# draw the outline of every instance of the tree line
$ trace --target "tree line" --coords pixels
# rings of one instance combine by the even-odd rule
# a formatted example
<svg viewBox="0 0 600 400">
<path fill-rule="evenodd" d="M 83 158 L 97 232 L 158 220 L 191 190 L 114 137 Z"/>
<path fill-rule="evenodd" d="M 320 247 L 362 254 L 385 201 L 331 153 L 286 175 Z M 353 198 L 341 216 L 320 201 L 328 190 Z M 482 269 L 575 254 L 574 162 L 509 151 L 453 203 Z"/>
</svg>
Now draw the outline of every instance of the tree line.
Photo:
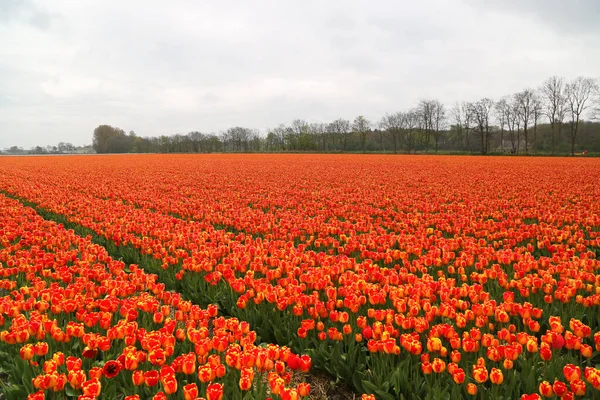
<svg viewBox="0 0 600 400">
<path fill-rule="evenodd" d="M 94 152 L 92 146 L 76 146 L 69 142 L 60 142 L 58 145 L 34 146 L 28 149 L 17 146 L 13 146 L 0 150 L 0 154 L 17 155 L 50 155 L 73 154 L 88 154 Z"/>
<path fill-rule="evenodd" d="M 573 155 L 579 151 L 600 152 L 600 123 L 591 120 L 600 117 L 600 90 L 596 80 L 588 77 L 578 77 L 569 81 L 557 76 L 547 78 L 538 88 L 528 88 L 516 93 L 507 95 L 497 100 L 486 98 L 470 102 L 459 102 L 449 107 L 437 99 L 422 99 L 412 108 L 387 114 L 377 121 L 371 121 L 361 115 L 352 120 L 340 118 L 328 123 L 311 123 L 300 119 L 268 129 L 264 132 L 244 127 L 233 127 L 218 133 L 193 132 L 155 137 L 144 137 L 105 124 L 94 129 L 93 146 L 97 153 L 196 153 L 219 152 L 383 152 L 404 153 L 449 151 L 475 153 L 547 154 L 568 153 Z"/>
</svg>

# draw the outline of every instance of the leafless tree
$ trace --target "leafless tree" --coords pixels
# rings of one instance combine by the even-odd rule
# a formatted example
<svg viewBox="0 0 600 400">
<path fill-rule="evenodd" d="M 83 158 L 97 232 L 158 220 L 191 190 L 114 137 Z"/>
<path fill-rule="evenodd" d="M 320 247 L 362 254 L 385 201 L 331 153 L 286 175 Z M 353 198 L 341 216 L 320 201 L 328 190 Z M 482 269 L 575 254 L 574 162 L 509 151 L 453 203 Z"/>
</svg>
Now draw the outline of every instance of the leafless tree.
<svg viewBox="0 0 600 400">
<path fill-rule="evenodd" d="M 296 135 L 299 135 L 310 132 L 310 127 L 309 125 L 305 120 L 301 119 L 297 119 L 293 120 L 290 126 L 291 131 Z"/>
<path fill-rule="evenodd" d="M 590 97 L 594 95 L 598 89 L 598 85 L 594 79 L 581 76 L 576 78 L 571 82 L 566 85 L 566 95 L 568 111 L 571 118 L 570 123 L 571 153 L 574 157 L 575 151 L 575 143 L 579 124 L 582 114 L 589 106 Z"/>
<path fill-rule="evenodd" d="M 261 150 L 261 138 L 260 131 L 257 129 L 251 129 L 249 133 L 249 147 L 250 151 L 257 152 Z"/>
<path fill-rule="evenodd" d="M 318 146 L 321 152 L 327 151 L 327 128 L 325 124 L 321 123 L 311 123 L 309 129 L 311 133 L 315 138 L 318 142 Z"/>
<path fill-rule="evenodd" d="M 434 143 L 436 154 L 438 151 L 438 149 L 440 138 L 446 126 L 446 112 L 444 104 L 437 100 L 433 100 L 432 105 L 432 130 L 434 138 Z"/>
<path fill-rule="evenodd" d="M 389 135 L 392 140 L 394 152 L 394 154 L 397 154 L 398 148 L 400 143 L 402 139 L 402 135 L 405 125 L 406 121 L 402 112 L 398 112 L 391 114 L 386 114 L 382 119 L 380 123 L 380 129 L 385 130 Z"/>
<path fill-rule="evenodd" d="M 534 95 L 532 101 L 532 110 L 533 132 L 533 153 L 536 154 L 537 150 L 537 130 L 538 124 L 540 120 L 543 115 L 543 106 L 542 101 L 540 95 L 537 91 L 534 91 Z"/>
<path fill-rule="evenodd" d="M 565 115 L 566 97 L 565 92 L 564 81 L 562 77 L 552 76 L 545 80 L 542 85 L 541 90 L 544 100 L 544 111 L 550 123 L 551 131 L 551 151 L 553 155 L 555 152 L 555 144 L 556 140 L 555 129 L 558 128 L 558 136 L 560 136 Z"/>
<path fill-rule="evenodd" d="M 285 151 L 286 149 L 286 137 L 287 127 L 283 124 L 281 124 L 276 127 L 270 130 L 270 134 L 271 133 L 274 140 L 274 141 L 273 145 L 279 148 L 280 150 Z"/>
<path fill-rule="evenodd" d="M 188 133 L 188 137 L 192 145 L 194 153 L 195 152 L 200 152 L 201 150 L 201 146 L 202 140 L 204 136 L 201 132 L 195 131 L 193 131 Z"/>
<path fill-rule="evenodd" d="M 384 125 L 384 120 L 385 116 L 384 116 L 377 125 L 378 127 L 377 131 L 379 139 L 379 149 L 382 153 L 383 152 L 385 151 L 384 140 L 387 132 L 388 134 L 387 129 Z"/>
<path fill-rule="evenodd" d="M 473 112 L 473 103 L 469 102 L 463 102 L 461 106 L 463 118 L 462 117 L 465 136 L 466 147 L 469 151 L 472 150 L 471 141 L 471 134 L 475 128 L 475 120 Z"/>
<path fill-rule="evenodd" d="M 515 94 L 515 98 L 518 104 L 520 118 L 523 125 L 523 131 L 525 142 L 525 154 L 528 154 L 528 129 L 529 125 L 532 121 L 533 114 L 534 92 L 532 89 L 526 89 L 521 92 Z"/>
<path fill-rule="evenodd" d="M 415 111 L 419 119 L 418 123 L 422 134 L 422 141 L 426 151 L 428 150 L 431 142 L 431 138 L 433 135 L 436 152 L 437 151 L 441 132 L 442 125 L 445 123 L 446 114 L 444 105 L 437 99 L 426 99 L 420 101 Z"/>
<path fill-rule="evenodd" d="M 228 129 L 226 136 L 231 142 L 232 144 L 233 151 L 241 151 L 248 152 L 250 145 L 250 140 L 252 136 L 252 130 L 248 128 L 240 127 L 233 127 Z"/>
<path fill-rule="evenodd" d="M 517 153 L 518 139 L 518 126 L 519 119 L 518 110 L 518 106 L 513 98 L 505 97 L 497 103 L 498 112 L 502 111 L 502 118 L 505 122 L 509 134 L 509 138 L 511 143 L 511 153 Z"/>
<path fill-rule="evenodd" d="M 421 131 L 421 140 L 424 147 L 427 151 L 429 143 L 430 138 L 431 124 L 432 126 L 431 119 L 432 114 L 431 111 L 430 100 L 421 100 L 415 109 L 416 115 L 418 119 L 416 121 L 418 129 Z"/>
<path fill-rule="evenodd" d="M 416 150 L 416 136 L 419 124 L 420 124 L 420 117 L 418 109 L 413 109 L 403 113 L 404 125 L 405 134 L 404 134 L 407 150 L 409 154 L 412 150 Z"/>
<path fill-rule="evenodd" d="M 464 150 L 464 137 L 465 129 L 463 115 L 463 109 L 460 103 L 456 102 L 450 111 L 451 118 L 452 122 L 450 130 L 450 133 L 455 141 L 458 142 L 459 148 L 460 150 Z"/>
<path fill-rule="evenodd" d="M 371 122 L 364 117 L 365 116 L 359 115 L 361 116 L 356 117 L 353 122 L 352 127 L 353 131 L 358 133 L 360 137 L 363 154 L 366 152 L 366 139 L 368 134 L 371 130 Z"/>
<path fill-rule="evenodd" d="M 350 121 L 343 119 L 337 119 L 329 124 L 327 129 L 334 135 L 340 138 L 342 144 L 344 153 L 347 149 L 347 144 L 352 132 L 350 128 Z"/>
<path fill-rule="evenodd" d="M 292 122 L 288 128 L 287 139 L 290 144 L 292 148 L 294 148 L 305 151 L 310 150 L 314 150 L 316 146 L 313 140 L 309 123 L 301 119 L 297 119 L 292 121 Z"/>
<path fill-rule="evenodd" d="M 489 149 L 490 133 L 490 115 L 492 111 L 494 103 L 488 98 L 484 98 L 474 103 L 472 103 L 470 108 L 473 116 L 475 124 L 481 139 L 481 154 L 487 154 Z"/>
<path fill-rule="evenodd" d="M 496 119 L 500 128 L 500 134 L 501 152 L 504 153 L 504 135 L 505 129 L 508 124 L 508 116 L 506 112 L 508 105 L 506 98 L 503 98 L 494 104 L 494 111 Z"/>
</svg>

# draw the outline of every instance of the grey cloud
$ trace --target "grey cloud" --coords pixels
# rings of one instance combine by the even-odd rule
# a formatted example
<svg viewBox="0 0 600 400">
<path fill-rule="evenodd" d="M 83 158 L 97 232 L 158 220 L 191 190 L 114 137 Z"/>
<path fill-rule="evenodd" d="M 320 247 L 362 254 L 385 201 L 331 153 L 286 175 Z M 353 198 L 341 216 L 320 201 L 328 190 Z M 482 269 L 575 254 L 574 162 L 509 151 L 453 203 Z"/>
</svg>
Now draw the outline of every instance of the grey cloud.
<svg viewBox="0 0 600 400">
<path fill-rule="evenodd" d="M 596 0 L 490 0 L 485 2 L 477 0 L 468 0 L 469 4 L 475 7 L 488 10 L 492 12 L 498 11 L 517 14 L 525 16 L 529 19 L 545 25 L 554 31 L 563 34 L 571 35 L 588 34 L 596 34 L 600 33 L 600 3 Z"/>
<path fill-rule="evenodd" d="M 25 1 L 15 0 L 4 0 L 0 2 L 0 22 L 10 20 L 19 16 L 23 9 L 27 8 L 27 4 Z"/>
<path fill-rule="evenodd" d="M 0 0 L 0 24 L 5 23 L 24 23 L 42 30 L 47 30 L 51 28 L 59 17 L 59 16 L 51 12 L 44 11 L 38 8 L 35 4 L 28 0 Z"/>
</svg>

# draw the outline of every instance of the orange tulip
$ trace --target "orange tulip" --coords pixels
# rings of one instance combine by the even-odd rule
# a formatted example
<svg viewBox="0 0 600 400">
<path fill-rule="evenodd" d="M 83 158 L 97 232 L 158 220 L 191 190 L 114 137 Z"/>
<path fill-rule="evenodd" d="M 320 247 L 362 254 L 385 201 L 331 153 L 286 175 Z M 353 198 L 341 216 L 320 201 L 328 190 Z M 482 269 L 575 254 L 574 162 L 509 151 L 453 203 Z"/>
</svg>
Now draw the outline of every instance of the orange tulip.
<svg viewBox="0 0 600 400">
<path fill-rule="evenodd" d="M 540 394 L 544 397 L 550 397 L 554 396 L 554 393 L 552 385 L 547 381 L 542 381 L 539 386 L 539 390 Z"/>
<path fill-rule="evenodd" d="M 212 383 L 207 386 L 206 394 L 207 396 L 207 400 L 221 400 L 223 397 L 223 385 L 218 383 Z"/>
<path fill-rule="evenodd" d="M 468 383 L 467 386 L 467 393 L 472 396 L 475 396 L 477 393 L 477 387 L 476 385 L 472 383 Z"/>
<path fill-rule="evenodd" d="M 503 382 L 504 378 L 502 371 L 496 368 L 492 368 L 489 375 L 490 379 L 490 381 L 494 384 L 500 384 Z"/>
<path fill-rule="evenodd" d="M 191 383 L 184 386 L 183 389 L 184 400 L 194 400 L 198 397 L 199 393 L 198 387 L 195 383 Z"/>
</svg>

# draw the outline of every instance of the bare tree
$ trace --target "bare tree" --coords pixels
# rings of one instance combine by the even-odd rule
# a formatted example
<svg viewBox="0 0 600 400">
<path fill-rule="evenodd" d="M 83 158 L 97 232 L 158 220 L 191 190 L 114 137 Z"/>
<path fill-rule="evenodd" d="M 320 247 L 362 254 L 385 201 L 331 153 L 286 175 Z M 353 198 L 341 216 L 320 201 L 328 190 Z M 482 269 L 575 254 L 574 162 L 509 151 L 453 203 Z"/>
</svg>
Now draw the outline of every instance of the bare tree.
<svg viewBox="0 0 600 400">
<path fill-rule="evenodd" d="M 340 140 L 343 145 L 343 152 L 347 151 L 347 144 L 348 140 L 352 133 L 350 126 L 350 121 L 343 119 L 338 119 L 328 124 L 328 131 L 333 134 L 340 138 Z"/>
<path fill-rule="evenodd" d="M 474 129 L 475 123 L 473 111 L 473 103 L 469 102 L 463 102 L 461 106 L 462 114 L 462 118 L 465 136 L 466 147 L 470 152 L 471 148 L 471 134 Z"/>
<path fill-rule="evenodd" d="M 450 128 L 450 133 L 451 139 L 457 142 L 460 150 L 464 150 L 464 128 L 463 115 L 462 108 L 460 103 L 456 102 L 450 111 L 451 119 L 452 122 Z"/>
<path fill-rule="evenodd" d="M 405 122 L 405 118 L 401 112 L 397 112 L 392 114 L 386 114 L 382 119 L 379 124 L 381 131 L 386 131 L 392 139 L 394 154 L 397 154 L 399 144 L 401 141 Z"/>
<path fill-rule="evenodd" d="M 253 151 L 258 152 L 262 151 L 264 148 L 264 144 L 265 142 L 263 138 L 259 129 L 253 129 L 252 132 L 251 136 L 251 140 Z"/>
<path fill-rule="evenodd" d="M 490 133 L 490 117 L 493 107 L 493 101 L 488 98 L 484 98 L 473 104 L 472 103 L 470 108 L 481 140 L 481 154 L 487 154 L 489 149 Z"/>
<path fill-rule="evenodd" d="M 533 116 L 534 96 L 534 91 L 531 89 L 526 89 L 521 92 L 515 94 L 515 98 L 518 104 L 519 110 L 520 119 L 523 124 L 523 130 L 525 142 L 525 154 L 528 154 L 528 128 Z"/>
<path fill-rule="evenodd" d="M 522 112 L 519 100 L 516 96 L 513 96 L 512 109 L 513 114 L 515 119 L 516 133 L 516 149 L 515 154 L 520 154 L 521 136 Z"/>
<path fill-rule="evenodd" d="M 224 136 L 231 142 L 232 150 L 234 151 L 245 152 L 249 151 L 250 142 L 249 142 L 252 134 L 252 130 L 248 128 L 240 127 L 233 127 L 229 128 Z"/>
<path fill-rule="evenodd" d="M 541 92 L 544 98 L 544 111 L 549 120 L 551 128 L 551 153 L 555 155 L 555 144 L 556 140 L 555 129 L 558 125 L 558 135 L 560 138 L 560 134 L 565 115 L 565 110 L 566 100 L 564 82 L 563 77 L 553 76 L 544 81 L 541 88 Z"/>
<path fill-rule="evenodd" d="M 279 124 L 278 126 L 270 130 L 269 135 L 272 137 L 273 141 L 272 145 L 276 148 L 285 152 L 286 148 L 286 139 L 287 127 L 283 124 Z"/>
<path fill-rule="evenodd" d="M 505 129 L 508 124 L 508 116 L 506 110 L 509 108 L 508 103 L 506 98 L 502 98 L 502 99 L 495 103 L 494 108 L 496 119 L 500 128 L 500 134 L 501 152 L 504 153 L 504 135 Z"/>
<path fill-rule="evenodd" d="M 315 137 L 321 152 L 327 151 L 327 128 L 325 124 L 321 123 L 311 123 L 309 128 L 311 132 Z"/>
<path fill-rule="evenodd" d="M 353 123 L 352 127 L 353 131 L 357 132 L 360 135 L 362 150 L 364 154 L 366 151 L 366 139 L 368 134 L 371 130 L 371 122 L 364 117 L 365 116 L 359 115 L 361 116 L 356 117 Z"/>
<path fill-rule="evenodd" d="M 539 93 L 535 90 L 532 102 L 532 110 L 533 132 L 533 153 L 536 154 L 537 150 L 537 129 L 539 121 L 543 114 L 543 106 L 541 98 Z"/>
<path fill-rule="evenodd" d="M 580 120 L 583 113 L 589 106 L 588 100 L 595 94 L 598 89 L 598 86 L 595 80 L 591 78 L 581 76 L 576 78 L 571 82 L 566 85 L 566 96 L 568 109 L 571 119 L 570 124 L 571 153 L 574 157 L 575 151 L 575 144 Z"/>
<path fill-rule="evenodd" d="M 381 120 L 379 124 L 378 123 L 378 128 L 380 129 L 376 129 L 379 139 L 379 150 L 382 152 L 386 151 L 385 150 L 384 141 L 385 135 L 387 131 L 381 124 Z"/>
<path fill-rule="evenodd" d="M 435 109 L 437 100 L 429 99 L 425 99 L 420 101 L 415 111 L 418 118 L 418 127 L 422 134 L 421 139 L 426 152 L 429 148 L 431 140 L 434 130 L 434 109 Z"/>
<path fill-rule="evenodd" d="M 434 140 L 434 144 L 436 153 L 438 152 L 438 148 L 441 135 L 445 128 L 446 120 L 446 112 L 444 104 L 437 100 L 433 100 L 432 105 L 432 125 Z"/>
<path fill-rule="evenodd" d="M 201 152 L 201 145 L 203 137 L 203 133 L 196 131 L 192 131 L 187 134 L 187 135 L 192 146 L 194 152 Z"/>
<path fill-rule="evenodd" d="M 518 105 L 514 100 L 509 97 L 504 97 L 501 101 L 497 103 L 497 107 L 501 109 L 503 116 L 502 118 L 505 120 L 508 131 L 511 144 L 511 153 L 516 155 L 518 148 L 518 132 L 519 122 Z"/>
<path fill-rule="evenodd" d="M 416 136 L 419 124 L 421 119 L 418 109 L 412 109 L 402 114 L 404 129 L 405 133 L 404 135 L 406 143 L 407 150 L 410 155 L 411 150 L 416 151 Z"/>
</svg>

